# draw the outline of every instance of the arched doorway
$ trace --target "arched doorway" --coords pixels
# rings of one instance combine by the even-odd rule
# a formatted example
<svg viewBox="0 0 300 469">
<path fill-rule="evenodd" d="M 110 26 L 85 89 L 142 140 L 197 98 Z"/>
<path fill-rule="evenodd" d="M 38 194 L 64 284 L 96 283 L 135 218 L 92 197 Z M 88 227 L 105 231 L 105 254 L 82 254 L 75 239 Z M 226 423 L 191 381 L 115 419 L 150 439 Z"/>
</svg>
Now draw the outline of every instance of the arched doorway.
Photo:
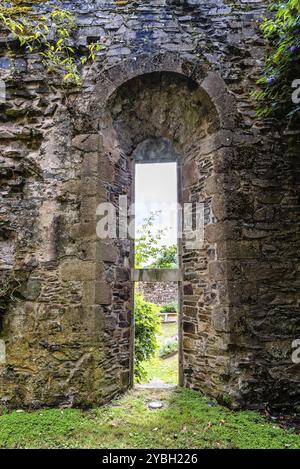
<svg viewBox="0 0 300 469">
<path fill-rule="evenodd" d="M 190 248 L 184 239 L 180 247 L 180 292 L 181 304 L 180 347 L 181 385 L 206 390 L 217 395 L 223 387 L 228 367 L 228 357 L 225 344 L 229 332 L 216 324 L 223 321 L 224 311 L 222 302 L 226 302 L 226 281 L 224 268 L 216 275 L 212 272 L 217 266 L 217 243 L 222 240 L 222 227 L 218 222 L 224 208 L 224 195 L 215 188 L 214 151 L 218 150 L 218 137 L 222 131 L 223 115 L 219 112 L 206 91 L 193 80 L 175 72 L 153 72 L 140 75 L 125 82 L 109 96 L 99 123 L 101 161 L 106 169 L 105 173 L 98 172 L 103 184 L 103 199 L 113 204 L 118 214 L 119 196 L 127 196 L 128 204 L 132 202 L 132 185 L 133 181 L 132 162 L 135 158 L 142 158 L 151 143 L 156 142 L 149 153 L 155 158 L 155 146 L 165 145 L 164 153 L 173 152 L 180 166 L 180 200 L 182 204 L 201 203 L 203 207 L 205 231 L 203 245 Z M 113 363 L 116 372 L 114 378 L 125 388 L 132 383 L 133 371 L 133 323 L 132 240 L 120 238 L 99 243 L 99 254 L 108 250 L 116 252 L 116 263 L 113 267 L 110 259 L 103 262 L 111 296 L 102 307 L 105 324 L 109 324 L 111 333 L 106 335 L 105 347 L 109 352 L 110 376 Z"/>
</svg>

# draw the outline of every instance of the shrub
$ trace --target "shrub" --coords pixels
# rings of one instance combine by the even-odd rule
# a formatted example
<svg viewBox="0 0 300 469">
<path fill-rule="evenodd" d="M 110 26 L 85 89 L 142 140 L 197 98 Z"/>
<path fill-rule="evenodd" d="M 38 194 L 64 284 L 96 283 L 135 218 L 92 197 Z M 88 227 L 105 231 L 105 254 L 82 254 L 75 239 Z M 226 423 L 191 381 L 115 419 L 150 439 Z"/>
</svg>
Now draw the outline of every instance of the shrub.
<svg viewBox="0 0 300 469">
<path fill-rule="evenodd" d="M 161 306 L 161 312 L 164 313 L 177 313 L 178 309 L 178 305 L 174 302 L 175 303 L 166 304 Z"/>
<path fill-rule="evenodd" d="M 135 370 L 134 374 L 137 382 L 139 382 L 144 378 L 146 378 L 147 374 L 142 364 L 142 362 L 146 361 L 153 357 L 159 346 L 157 336 L 160 330 L 160 324 L 159 307 L 152 303 L 146 302 L 140 293 L 136 293 L 135 296 Z"/>
<path fill-rule="evenodd" d="M 160 250 L 161 251 L 157 253 L 157 257 L 155 261 L 150 265 L 150 268 L 157 269 L 173 269 L 177 268 L 177 261 L 178 249 L 176 245 L 172 245 L 170 246 L 161 246 Z"/>
<path fill-rule="evenodd" d="M 176 340 L 172 341 L 170 341 L 165 344 L 161 347 L 160 352 L 159 354 L 161 358 L 166 358 L 171 354 L 178 351 L 178 341 Z"/>
</svg>

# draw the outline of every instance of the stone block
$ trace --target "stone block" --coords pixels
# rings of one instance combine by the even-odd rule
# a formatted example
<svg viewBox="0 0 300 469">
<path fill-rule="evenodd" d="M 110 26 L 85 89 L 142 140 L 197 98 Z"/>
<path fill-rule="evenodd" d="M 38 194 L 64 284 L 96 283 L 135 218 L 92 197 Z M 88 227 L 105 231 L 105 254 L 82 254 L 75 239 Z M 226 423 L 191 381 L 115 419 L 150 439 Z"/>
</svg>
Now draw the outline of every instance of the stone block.
<svg viewBox="0 0 300 469">
<path fill-rule="evenodd" d="M 209 243 L 214 243 L 219 241 L 232 240 L 240 240 L 240 228 L 237 222 L 228 220 L 226 221 L 221 221 L 216 223 L 212 223 L 205 226 L 205 237 Z"/>
<path fill-rule="evenodd" d="M 212 261 L 214 262 L 209 262 L 208 267 L 209 277 L 211 281 L 215 282 L 221 279 L 225 279 L 227 272 L 227 267 L 226 262 L 216 261 Z"/>
<path fill-rule="evenodd" d="M 2 339 L 0 339 L 0 365 L 6 363 L 6 348 L 5 341 Z"/>
<path fill-rule="evenodd" d="M 191 186 L 195 184 L 199 181 L 199 174 L 196 163 L 195 159 L 193 159 L 189 161 L 183 166 L 183 172 L 182 170 L 183 178 L 183 187 L 186 188 Z"/>
<path fill-rule="evenodd" d="M 98 241 L 97 244 L 97 259 L 102 260 L 105 262 L 113 263 L 116 262 L 118 256 L 118 252 L 113 242 Z"/>
<path fill-rule="evenodd" d="M 86 196 L 82 198 L 80 207 L 81 219 L 83 222 L 87 222 L 91 221 L 96 220 L 97 217 L 96 212 L 97 207 L 99 203 L 99 201 L 98 197 L 94 196 Z"/>
<path fill-rule="evenodd" d="M 84 195 L 96 196 L 101 200 L 105 201 L 106 199 L 106 188 L 103 182 L 96 176 L 84 176 L 82 179 L 81 193 Z"/>
<path fill-rule="evenodd" d="M 93 261 L 95 261 L 97 257 L 97 242 L 95 241 L 83 241 L 80 245 L 80 258 L 84 260 Z"/>
<path fill-rule="evenodd" d="M 214 328 L 217 332 L 230 332 L 229 321 L 229 308 L 224 306 L 217 306 L 219 307 L 214 307 L 212 313 L 212 321 Z"/>
<path fill-rule="evenodd" d="M 104 282 L 96 282 L 95 285 L 95 304 L 104 305 L 110 305 L 112 302 L 112 291 L 111 287 L 108 283 Z"/>
<path fill-rule="evenodd" d="M 95 241 L 97 237 L 96 230 L 96 223 L 92 221 L 93 222 L 89 222 L 79 223 L 75 224 L 70 227 L 69 231 L 71 238 L 76 239 L 84 239 L 88 238 L 95 239 Z"/>
<path fill-rule="evenodd" d="M 79 195 L 81 193 L 81 189 L 82 185 L 80 179 L 72 179 L 63 183 L 61 187 L 61 193 L 64 195 L 68 193 Z"/>
<path fill-rule="evenodd" d="M 260 257 L 260 246 L 258 241 L 239 241 L 230 240 L 226 241 L 219 241 L 217 244 L 217 259 L 255 259 Z"/>
<path fill-rule="evenodd" d="M 82 151 L 87 152 L 98 152 L 101 147 L 102 140 L 99 134 L 83 134 L 75 137 L 72 141 L 72 146 Z"/>
<path fill-rule="evenodd" d="M 183 329 L 184 333 L 194 335 L 196 331 L 196 327 L 194 323 L 185 321 L 183 323 Z"/>
<path fill-rule="evenodd" d="M 68 259 L 64 261 L 60 266 L 60 271 L 61 277 L 63 281 L 76 281 L 93 280 L 96 276 L 95 263 L 90 261 L 80 260 L 75 258 L 73 259 Z"/>
<path fill-rule="evenodd" d="M 98 152 L 92 152 L 88 153 L 85 153 L 82 161 L 81 170 L 81 175 L 84 176 L 97 176 L 99 173 L 99 156 Z"/>
</svg>

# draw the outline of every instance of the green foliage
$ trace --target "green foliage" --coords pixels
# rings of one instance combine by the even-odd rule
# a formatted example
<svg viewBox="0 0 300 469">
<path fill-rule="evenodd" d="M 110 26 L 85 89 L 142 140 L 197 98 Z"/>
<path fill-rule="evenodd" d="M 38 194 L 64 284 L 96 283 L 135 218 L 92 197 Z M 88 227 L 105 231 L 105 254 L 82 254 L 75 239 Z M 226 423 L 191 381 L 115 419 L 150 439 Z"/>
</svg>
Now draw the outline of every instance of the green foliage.
<svg viewBox="0 0 300 469">
<path fill-rule="evenodd" d="M 48 12 L 42 14 L 36 7 L 37 4 L 43 3 L 43 0 L 32 2 L 15 0 L 10 2 L 3 2 L 0 8 L 0 21 L 5 27 L 19 41 L 20 45 L 26 47 L 29 53 L 38 53 L 44 66 L 48 72 L 59 77 L 64 86 L 80 86 L 82 82 L 80 67 L 88 61 L 94 61 L 96 52 L 100 52 L 101 46 L 100 42 L 89 44 L 87 55 L 81 58 L 77 58 L 75 49 L 73 45 L 73 37 L 77 27 L 75 18 L 69 10 L 53 8 Z"/>
<path fill-rule="evenodd" d="M 174 302 L 175 303 L 166 304 L 161 306 L 161 312 L 172 313 L 177 313 L 178 309 L 178 304 Z"/>
<path fill-rule="evenodd" d="M 162 246 L 157 254 L 157 258 L 150 266 L 150 268 L 157 269 L 175 269 L 177 266 L 177 254 L 178 250 L 176 245 L 173 245 L 169 246 Z"/>
<path fill-rule="evenodd" d="M 292 102 L 293 84 L 294 80 L 300 79 L 300 0 L 288 0 L 280 2 L 272 0 L 270 7 L 272 14 L 271 18 L 265 18 L 261 26 L 261 29 L 270 46 L 269 52 L 266 58 L 263 75 L 258 81 L 260 89 L 252 94 L 260 103 L 260 108 L 257 116 L 264 117 L 272 115 L 279 117 L 299 117 L 300 105 Z"/>
<path fill-rule="evenodd" d="M 228 393 L 224 393 L 218 401 L 223 405 L 229 408 L 231 408 L 232 404 L 232 398 Z"/>
<path fill-rule="evenodd" d="M 135 375 L 137 382 L 140 382 L 142 378 L 145 378 L 146 372 L 142 364 L 143 361 L 146 361 L 153 357 L 159 346 L 157 336 L 160 330 L 160 324 L 159 307 L 156 305 L 145 301 L 142 295 L 136 292 L 135 297 Z"/>
<path fill-rule="evenodd" d="M 143 223 L 137 233 L 137 237 L 135 243 L 135 268 L 138 269 L 145 267 L 152 259 L 151 265 L 147 268 L 172 268 L 176 267 L 177 249 L 176 245 L 170 246 L 161 246 L 161 240 L 167 230 L 167 228 L 154 231 L 155 220 L 159 212 L 152 212 L 149 217 L 145 218 Z"/>
<path fill-rule="evenodd" d="M 167 357 L 176 352 L 178 352 L 178 341 L 176 340 L 170 340 L 162 346 L 159 352 L 159 356 L 162 358 L 163 358 Z"/>
</svg>

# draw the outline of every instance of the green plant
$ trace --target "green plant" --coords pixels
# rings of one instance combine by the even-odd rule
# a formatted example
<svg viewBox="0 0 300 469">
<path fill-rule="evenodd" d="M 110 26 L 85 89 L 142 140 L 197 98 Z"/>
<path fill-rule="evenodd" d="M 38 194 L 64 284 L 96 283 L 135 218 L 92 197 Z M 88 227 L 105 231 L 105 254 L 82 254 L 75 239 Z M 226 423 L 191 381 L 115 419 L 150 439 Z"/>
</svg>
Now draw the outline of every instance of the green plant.
<svg viewBox="0 0 300 469">
<path fill-rule="evenodd" d="M 176 245 L 172 245 L 170 246 L 161 246 L 160 251 L 157 255 L 157 259 L 150 265 L 150 268 L 163 269 L 173 269 L 177 267 L 177 247 Z"/>
<path fill-rule="evenodd" d="M 160 324 L 159 307 L 156 305 L 145 301 L 140 293 L 136 292 L 135 297 L 135 377 L 138 383 L 143 378 L 147 377 L 142 362 L 150 359 L 155 353 L 159 346 L 157 338 L 157 335 L 160 331 Z"/>
<path fill-rule="evenodd" d="M 229 408 L 231 408 L 232 404 L 232 397 L 227 393 L 225 393 L 218 399 L 220 404 L 225 406 Z"/>
<path fill-rule="evenodd" d="M 161 348 L 159 352 L 159 356 L 162 358 L 166 358 L 172 354 L 176 352 L 178 352 L 178 341 L 176 340 L 170 340 L 170 341 L 164 344 Z"/>
<path fill-rule="evenodd" d="M 178 309 L 178 307 L 177 303 L 173 302 L 175 303 L 166 304 L 161 306 L 161 312 L 172 313 L 177 313 Z"/>
<path fill-rule="evenodd" d="M 135 268 L 138 269 L 142 268 L 150 262 L 148 261 L 152 261 L 148 268 L 173 268 L 176 266 L 177 246 L 167 246 L 161 245 L 161 241 L 168 228 L 158 229 L 160 230 L 154 230 L 155 220 L 160 212 L 152 212 L 149 216 L 144 219 L 143 223 L 137 232 L 137 237 L 135 243 Z"/>
<path fill-rule="evenodd" d="M 99 52 L 101 48 L 100 42 L 93 43 L 87 46 L 87 53 L 84 57 L 78 58 L 73 44 L 74 42 L 73 36 L 77 28 L 76 20 L 73 14 L 69 11 L 65 9 L 51 8 L 43 13 L 36 6 L 44 2 L 44 0 L 32 1 L 13 0 L 13 1 L 4 1 L 0 8 L 0 21 L 4 26 L 19 42 L 20 46 L 25 47 L 29 53 L 35 53 L 39 55 L 44 66 L 48 73 L 58 76 L 64 86 L 80 86 L 82 82 L 80 67 L 88 61 L 94 61 L 96 52 Z"/>
<path fill-rule="evenodd" d="M 254 92 L 253 95 L 260 103 L 260 107 L 257 112 L 259 117 L 264 117 L 272 115 L 279 117 L 286 117 L 290 118 L 299 116 L 300 106 L 292 100 L 294 81 L 300 78 L 300 0 L 288 0 L 280 2 L 273 0 L 269 7 L 272 13 L 271 18 L 265 18 L 260 28 L 270 47 L 265 62 L 263 73 L 258 82 L 260 89 Z"/>
</svg>

